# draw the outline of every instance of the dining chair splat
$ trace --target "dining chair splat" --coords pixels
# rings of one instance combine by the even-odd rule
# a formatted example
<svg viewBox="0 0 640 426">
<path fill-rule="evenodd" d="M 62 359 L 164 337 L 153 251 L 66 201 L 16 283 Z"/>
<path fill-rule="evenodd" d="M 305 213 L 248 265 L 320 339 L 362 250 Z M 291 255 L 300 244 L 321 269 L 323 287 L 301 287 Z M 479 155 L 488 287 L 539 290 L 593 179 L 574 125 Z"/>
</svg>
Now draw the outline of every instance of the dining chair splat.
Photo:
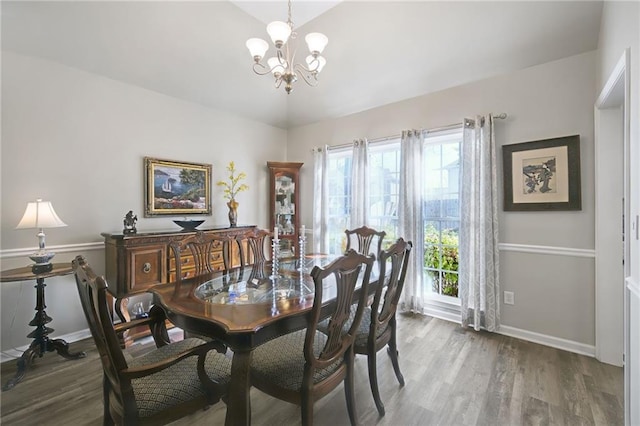
<svg viewBox="0 0 640 426">
<path fill-rule="evenodd" d="M 174 257 L 176 270 L 176 277 L 177 281 L 190 277 L 203 275 L 215 272 L 221 256 L 222 258 L 222 266 L 225 272 L 229 270 L 230 266 L 229 251 L 231 239 L 225 236 L 214 234 L 208 234 L 198 231 L 196 234 L 184 239 L 170 243 L 170 247 Z M 193 272 L 183 272 L 185 259 L 193 262 Z M 191 255 L 191 257 L 183 257 L 186 255 Z"/>
<path fill-rule="evenodd" d="M 383 241 L 386 235 L 386 231 L 378 231 L 366 226 L 362 226 L 351 230 L 345 230 L 346 237 L 347 239 L 346 250 L 354 249 L 359 253 L 366 255 L 373 254 L 377 258 L 382 248 Z M 374 241 L 376 242 L 374 246 L 375 247 L 375 251 L 370 250 Z"/>
</svg>

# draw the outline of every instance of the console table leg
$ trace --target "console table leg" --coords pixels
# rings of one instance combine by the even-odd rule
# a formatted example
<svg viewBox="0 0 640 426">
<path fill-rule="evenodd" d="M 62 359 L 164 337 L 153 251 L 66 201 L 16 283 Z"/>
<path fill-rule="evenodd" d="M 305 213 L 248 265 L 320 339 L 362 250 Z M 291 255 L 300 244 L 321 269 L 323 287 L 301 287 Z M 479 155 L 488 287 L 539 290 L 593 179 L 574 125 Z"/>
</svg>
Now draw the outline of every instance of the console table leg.
<svg viewBox="0 0 640 426">
<path fill-rule="evenodd" d="M 17 371 L 14 377 L 7 381 L 7 383 L 2 387 L 2 391 L 10 390 L 11 389 L 24 378 L 26 371 L 33 363 L 35 356 L 40 357 L 42 356 L 40 343 L 34 341 L 30 346 L 22 355 L 17 362 Z"/>
<path fill-rule="evenodd" d="M 54 339 L 49 341 L 51 346 L 50 350 L 56 350 L 59 355 L 67 359 L 73 360 L 82 358 L 86 357 L 86 353 L 81 351 L 82 352 L 69 352 L 69 344 L 65 340 L 61 339 Z"/>
</svg>

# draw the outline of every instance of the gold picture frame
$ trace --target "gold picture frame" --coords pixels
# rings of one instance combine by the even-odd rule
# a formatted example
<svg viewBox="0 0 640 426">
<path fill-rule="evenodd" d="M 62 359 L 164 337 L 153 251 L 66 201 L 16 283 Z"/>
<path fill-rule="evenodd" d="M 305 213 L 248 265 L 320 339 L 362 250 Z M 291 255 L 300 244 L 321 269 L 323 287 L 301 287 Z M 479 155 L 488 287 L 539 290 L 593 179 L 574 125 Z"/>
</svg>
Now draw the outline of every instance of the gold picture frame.
<svg viewBox="0 0 640 426">
<path fill-rule="evenodd" d="M 145 181 L 145 205 L 144 216 L 149 217 L 167 215 L 211 215 L 211 187 L 212 165 L 199 163 L 183 162 L 144 157 Z"/>
</svg>

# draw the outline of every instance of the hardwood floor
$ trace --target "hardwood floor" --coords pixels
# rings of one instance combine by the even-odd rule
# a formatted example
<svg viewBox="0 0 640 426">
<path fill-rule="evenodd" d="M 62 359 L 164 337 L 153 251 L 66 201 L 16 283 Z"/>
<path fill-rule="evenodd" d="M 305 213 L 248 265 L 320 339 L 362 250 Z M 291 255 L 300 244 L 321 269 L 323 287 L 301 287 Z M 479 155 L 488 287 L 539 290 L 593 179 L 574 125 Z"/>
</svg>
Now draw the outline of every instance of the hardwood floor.
<svg viewBox="0 0 640 426">
<path fill-rule="evenodd" d="M 356 358 L 356 389 L 358 422 L 362 425 L 555 425 L 623 425 L 623 369 L 600 363 L 591 358 L 499 335 L 462 329 L 459 325 L 419 315 L 400 315 L 398 319 L 400 364 L 406 383 L 405 387 L 399 388 L 388 355 L 382 350 L 378 355 L 380 392 L 386 408 L 386 417 L 378 416 L 369 388 L 366 357 Z M 71 345 L 72 350 L 85 350 L 89 354 L 82 360 L 68 361 L 52 352 L 36 361 L 23 380 L 14 389 L 1 393 L 0 422 L 5 425 L 100 425 L 102 421 L 101 366 L 92 340 L 85 340 Z M 253 425 L 300 424 L 299 408 L 251 389 Z M 338 426 L 348 424 L 343 386 L 315 404 L 314 421 L 316 425 Z M 178 425 L 222 425 L 227 407 L 220 403 L 207 410 L 195 413 L 174 423 Z M 0 372 L 3 384 L 16 371 L 15 361 L 2 363 Z M 138 343 L 131 350 L 143 353 L 152 343 Z"/>
</svg>

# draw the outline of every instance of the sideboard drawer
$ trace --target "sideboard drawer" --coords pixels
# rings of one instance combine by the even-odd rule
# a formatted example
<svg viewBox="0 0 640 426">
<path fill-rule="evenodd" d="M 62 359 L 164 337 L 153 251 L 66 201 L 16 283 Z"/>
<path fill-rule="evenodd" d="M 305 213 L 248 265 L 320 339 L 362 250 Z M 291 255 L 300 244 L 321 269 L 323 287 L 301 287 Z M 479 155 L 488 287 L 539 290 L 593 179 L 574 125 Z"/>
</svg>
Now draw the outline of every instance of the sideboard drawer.
<svg viewBox="0 0 640 426">
<path fill-rule="evenodd" d="M 157 245 L 155 246 L 149 246 L 142 248 L 134 249 L 129 252 L 130 256 L 130 266 L 131 274 L 129 290 L 132 292 L 138 292 L 143 291 L 155 285 L 165 283 L 166 260 L 166 252 L 165 245 Z"/>
<path fill-rule="evenodd" d="M 194 264 L 194 259 L 190 252 L 186 252 L 181 254 L 180 261 L 181 267 L 183 270 L 193 268 Z M 210 263 L 212 266 L 220 264 L 224 268 L 224 261 L 222 251 L 222 249 L 217 249 L 210 254 Z M 169 260 L 169 271 L 172 272 L 176 270 L 177 268 L 175 256 L 172 255 Z"/>
<path fill-rule="evenodd" d="M 181 273 L 182 271 L 182 280 L 190 278 L 195 276 L 195 268 L 187 268 L 189 269 L 182 268 Z M 224 265 L 222 261 L 218 263 L 212 263 L 211 266 L 213 271 L 224 271 Z M 169 282 L 177 281 L 177 273 L 175 269 L 170 271 L 169 276 Z"/>
</svg>

